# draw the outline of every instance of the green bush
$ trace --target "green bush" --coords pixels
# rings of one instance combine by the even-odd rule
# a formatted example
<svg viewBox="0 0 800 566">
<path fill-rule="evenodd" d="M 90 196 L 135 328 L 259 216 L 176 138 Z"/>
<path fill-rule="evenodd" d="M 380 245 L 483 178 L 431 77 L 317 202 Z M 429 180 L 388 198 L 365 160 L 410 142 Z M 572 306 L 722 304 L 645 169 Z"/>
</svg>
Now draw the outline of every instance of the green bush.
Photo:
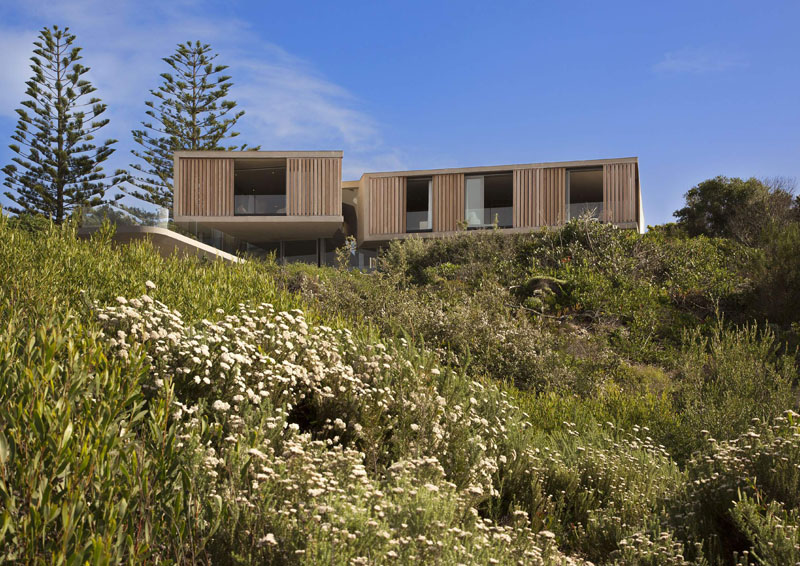
<svg viewBox="0 0 800 566">
<path fill-rule="evenodd" d="M 790 556 L 798 551 L 792 542 L 797 536 L 798 522 L 797 512 L 800 508 L 800 430 L 797 413 L 788 410 L 785 416 L 776 418 L 772 423 L 756 420 L 755 424 L 748 430 L 730 441 L 719 441 L 707 434 L 704 449 L 695 455 L 687 466 L 688 480 L 683 511 L 678 517 L 683 523 L 688 535 L 705 541 L 711 556 L 725 561 L 735 553 L 756 553 L 765 558 L 764 550 L 769 549 L 779 555 Z M 781 560 L 774 562 L 767 560 L 771 564 L 786 564 Z"/>
<path fill-rule="evenodd" d="M 534 564 L 731 564 L 745 556 L 778 561 L 794 559 L 798 483 L 795 415 L 767 420 L 795 404 L 796 366 L 774 333 L 739 321 L 750 316 L 742 305 L 753 297 L 749 252 L 724 240 L 634 234 L 591 222 L 571 222 L 562 229 L 509 237 L 490 231 L 434 241 L 414 240 L 389 247 L 376 274 L 254 261 L 236 265 L 180 257 L 163 258 L 147 243 L 113 246 L 108 226 L 89 241 L 76 238 L 73 228 L 45 225 L 32 231 L 0 218 L 0 487 L 0 560 L 21 563 L 391 564 L 395 563 Z M 713 443 L 703 438 L 702 426 L 717 436 Z M 742 436 L 754 416 L 762 420 Z"/>
<path fill-rule="evenodd" d="M 721 321 L 713 326 L 708 337 L 702 335 L 699 330 L 689 332 L 684 341 L 684 349 L 679 362 L 676 393 L 677 406 L 682 418 L 686 442 L 683 457 L 700 446 L 700 439 L 691 432 L 705 430 L 718 440 L 728 440 L 745 431 L 754 418 L 765 421 L 780 415 L 787 407 L 793 407 L 796 401 L 792 385 L 798 373 L 793 356 L 778 353 L 773 333 L 768 329 L 761 331 L 753 324 L 737 328 L 725 328 Z"/>
</svg>

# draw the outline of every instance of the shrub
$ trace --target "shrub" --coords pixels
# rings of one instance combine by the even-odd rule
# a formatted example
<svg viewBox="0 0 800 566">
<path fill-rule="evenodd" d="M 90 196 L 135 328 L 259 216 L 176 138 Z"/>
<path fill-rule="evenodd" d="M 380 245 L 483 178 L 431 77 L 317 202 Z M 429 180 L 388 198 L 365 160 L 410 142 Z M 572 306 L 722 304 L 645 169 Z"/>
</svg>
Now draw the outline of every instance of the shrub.
<svg viewBox="0 0 800 566">
<path fill-rule="evenodd" d="M 697 445 L 686 444 L 686 455 L 699 445 L 699 440 L 690 431 L 708 430 L 714 438 L 721 440 L 733 438 L 746 430 L 753 418 L 768 420 L 796 404 L 792 384 L 797 372 L 792 356 L 778 354 L 772 330 L 760 330 L 753 324 L 737 328 L 726 328 L 719 321 L 711 329 L 710 336 L 704 337 L 698 329 L 687 334 L 678 370 L 677 402 L 683 421 L 686 439 L 697 439 Z"/>
<path fill-rule="evenodd" d="M 787 541 L 793 540 L 800 525 L 797 521 L 797 511 L 800 507 L 800 429 L 795 412 L 787 411 L 784 417 L 778 417 L 771 423 L 755 419 L 755 424 L 733 440 L 719 441 L 706 433 L 706 447 L 687 464 L 688 480 L 684 511 L 680 516 L 690 537 L 707 541 L 711 557 L 727 559 L 735 552 L 762 552 L 772 541 L 774 552 L 785 552 Z M 786 529 L 782 536 L 776 527 L 780 522 Z"/>
</svg>

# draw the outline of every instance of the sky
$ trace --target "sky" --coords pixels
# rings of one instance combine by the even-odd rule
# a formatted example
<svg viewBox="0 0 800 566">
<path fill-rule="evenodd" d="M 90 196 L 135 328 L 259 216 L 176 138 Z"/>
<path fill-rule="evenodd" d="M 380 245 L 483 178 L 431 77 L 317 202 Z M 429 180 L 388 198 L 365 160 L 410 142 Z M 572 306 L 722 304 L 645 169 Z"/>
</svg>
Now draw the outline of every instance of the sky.
<svg viewBox="0 0 800 566">
<path fill-rule="evenodd" d="M 133 164 L 131 132 L 144 118 L 144 102 L 168 69 L 162 58 L 172 54 L 179 43 L 198 40 L 210 44 L 234 80 L 230 95 L 246 113 L 238 122 L 239 140 L 269 150 L 344 150 L 344 180 L 360 178 L 362 172 L 507 164 L 638 156 L 646 224 L 669 223 L 688 189 L 711 176 L 800 178 L 800 2 L 675 1 L 671 2 L 504 2 L 500 1 L 304 2 L 169 0 L 1 0 L 0 11 L 0 166 L 9 163 L 13 154 L 7 147 L 30 74 L 29 61 L 37 33 L 46 25 L 68 26 L 76 36 L 97 95 L 108 105 L 109 124 L 98 137 L 119 139 L 108 170 Z"/>
</svg>

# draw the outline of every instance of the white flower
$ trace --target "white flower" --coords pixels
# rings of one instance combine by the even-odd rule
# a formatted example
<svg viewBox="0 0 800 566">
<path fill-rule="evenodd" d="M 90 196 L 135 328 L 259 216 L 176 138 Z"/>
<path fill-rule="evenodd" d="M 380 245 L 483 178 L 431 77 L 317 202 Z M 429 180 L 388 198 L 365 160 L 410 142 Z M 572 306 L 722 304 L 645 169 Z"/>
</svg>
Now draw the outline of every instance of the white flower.
<svg viewBox="0 0 800 566">
<path fill-rule="evenodd" d="M 259 539 L 259 544 L 261 545 L 265 545 L 275 546 L 278 544 L 273 534 L 271 533 L 266 534 L 263 538 Z"/>
<path fill-rule="evenodd" d="M 156 287 L 155 282 L 154 284 L 151 280 L 147 280 L 145 283 L 146 288 L 151 289 L 155 289 Z"/>
<path fill-rule="evenodd" d="M 259 450 L 255 448 L 252 448 L 248 450 L 248 454 L 249 454 L 258 458 L 262 460 L 268 460 L 268 458 L 264 453 Z"/>
<path fill-rule="evenodd" d="M 227 403 L 221 400 L 217 400 L 213 403 L 212 407 L 214 410 L 222 412 L 228 411 L 230 408 L 230 404 Z"/>
</svg>

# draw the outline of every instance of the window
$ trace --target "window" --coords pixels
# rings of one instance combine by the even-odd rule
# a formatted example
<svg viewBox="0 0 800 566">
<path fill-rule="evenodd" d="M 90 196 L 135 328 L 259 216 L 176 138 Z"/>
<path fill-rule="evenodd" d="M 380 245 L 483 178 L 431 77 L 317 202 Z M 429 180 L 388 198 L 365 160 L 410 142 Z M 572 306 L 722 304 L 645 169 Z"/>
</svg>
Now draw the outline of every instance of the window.
<svg viewBox="0 0 800 566">
<path fill-rule="evenodd" d="M 242 159 L 234 161 L 234 215 L 286 215 L 286 162 L 282 159 Z"/>
<path fill-rule="evenodd" d="M 484 228 L 496 225 L 501 228 L 511 228 L 513 221 L 513 173 L 499 173 L 479 176 L 470 176 L 465 178 L 465 218 L 468 228 Z"/>
<path fill-rule="evenodd" d="M 318 240 L 307 240 L 305 241 L 287 241 L 283 243 L 284 263 L 306 263 L 318 265 Z"/>
<path fill-rule="evenodd" d="M 568 179 L 567 194 L 569 215 L 568 219 L 581 217 L 588 214 L 591 218 L 602 219 L 603 207 L 603 182 L 602 169 L 579 169 L 568 171 Z"/>
<path fill-rule="evenodd" d="M 407 178 L 406 205 L 406 232 L 410 233 L 417 232 L 432 231 L 432 200 L 431 179 L 427 179 Z"/>
</svg>

